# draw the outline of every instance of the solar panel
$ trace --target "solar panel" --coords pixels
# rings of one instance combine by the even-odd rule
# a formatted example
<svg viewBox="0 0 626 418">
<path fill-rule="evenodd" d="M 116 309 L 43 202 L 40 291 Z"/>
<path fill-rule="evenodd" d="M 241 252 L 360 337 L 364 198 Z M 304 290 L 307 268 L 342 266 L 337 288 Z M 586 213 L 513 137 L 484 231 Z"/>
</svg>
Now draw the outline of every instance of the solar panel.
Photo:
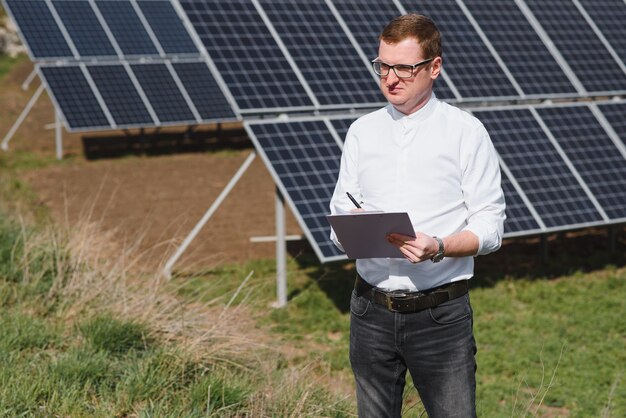
<svg viewBox="0 0 626 418">
<path fill-rule="evenodd" d="M 261 0 L 259 1 L 292 57 L 321 105 L 350 104 L 366 104 L 383 103 L 385 100 L 368 68 L 368 64 L 364 63 L 326 4 L 323 0 L 309 0 L 305 2 L 294 0 Z"/>
<path fill-rule="evenodd" d="M 515 109 L 513 110 L 492 110 L 478 111 L 474 113 L 485 125 L 499 154 L 506 164 L 547 228 L 570 227 L 574 225 L 584 225 L 604 220 L 601 216 L 575 177 L 550 141 L 529 109 Z"/>
<path fill-rule="evenodd" d="M 40 66 L 41 73 L 51 90 L 53 98 L 62 112 L 69 127 L 74 129 L 85 128 L 94 128 L 98 127 L 109 128 L 110 124 L 95 95 L 79 66 L 51 67 Z"/>
<path fill-rule="evenodd" d="M 609 137 L 589 108 L 585 105 L 575 107 L 558 107 L 537 109 L 540 116 L 552 133 L 609 218 L 626 220 L 626 160 Z"/>
<path fill-rule="evenodd" d="M 619 66 L 570 0 L 554 0 L 550 1 L 538 0 L 524 0 L 546 32 L 557 47 L 587 91 L 596 93 L 601 92 L 626 91 L 626 75 Z"/>
<path fill-rule="evenodd" d="M 240 109 L 249 111 L 258 110 L 294 108 L 312 108 L 313 104 L 299 80 L 252 3 L 244 0 L 221 1 L 217 0 L 179 0 L 189 19 L 236 101 Z"/>
<path fill-rule="evenodd" d="M 378 56 L 379 36 L 385 26 L 394 18 L 400 15 L 400 12 L 393 2 L 382 2 L 378 0 L 335 0 L 333 4 L 348 27 L 361 48 L 368 58 L 372 60 Z M 439 77 L 435 84 L 435 92 L 438 98 L 445 99 L 454 99 L 455 97 L 443 77 Z"/>
<path fill-rule="evenodd" d="M 626 62 L 626 3 L 622 0 L 579 0 L 588 14 L 619 56 L 624 64 Z"/>
<path fill-rule="evenodd" d="M 173 66 L 179 78 L 183 84 L 200 115 L 205 120 L 232 120 L 237 119 L 230 105 L 213 77 L 212 77 L 206 64 L 201 62 L 188 62 L 184 63 L 174 63 Z"/>
<path fill-rule="evenodd" d="M 113 118 L 118 126 L 127 126 L 138 125 L 147 126 L 154 125 L 154 122 L 129 76 L 124 66 L 120 65 L 92 65 L 87 67 L 90 74 L 109 110 Z"/>
<path fill-rule="evenodd" d="M 506 172 L 502 171 L 502 188 L 505 196 L 506 204 L 505 212 L 507 217 L 504 224 L 504 236 L 514 236 L 522 233 L 525 234 L 536 232 L 541 232 L 541 228 L 509 178 Z"/>
<path fill-rule="evenodd" d="M 355 118 L 348 119 L 334 119 L 330 122 L 340 138 L 342 142 L 345 142 L 345 138 L 349 129 L 350 125 L 354 122 Z"/>
<path fill-rule="evenodd" d="M 338 175 L 341 151 L 323 120 L 276 123 L 245 123 L 246 128 L 256 147 L 272 174 L 276 183 L 290 205 L 319 257 L 323 261 L 346 258 L 329 239 L 330 227 L 325 217 Z"/>
<path fill-rule="evenodd" d="M 571 82 L 513 0 L 462 0 L 465 4 L 522 89 L 526 95 L 574 94 L 578 92 Z"/>
<path fill-rule="evenodd" d="M 622 143 L 626 146 L 626 102 L 620 103 L 603 104 L 598 106 L 610 124 L 613 129 L 617 134 L 620 138 Z"/>
<path fill-rule="evenodd" d="M 80 56 L 117 56 L 116 52 L 96 16 L 89 2 L 58 0 L 53 0 L 53 4 L 72 40 Z"/>
<path fill-rule="evenodd" d="M 120 1 L 96 0 L 96 4 L 121 49 L 125 55 L 159 55 L 158 51 L 132 5 L 129 1 Z"/>
<path fill-rule="evenodd" d="M 50 58 L 69 57 L 73 58 L 73 54 L 55 20 L 47 4 L 42 0 L 5 0 L 9 10 L 20 30 L 33 57 L 36 58 Z"/>
<path fill-rule="evenodd" d="M 436 1 L 414 0 L 404 0 L 400 1 L 408 12 L 415 12 L 427 15 L 433 19 L 442 33 L 442 40 L 444 48 L 444 63 L 447 73 L 463 98 L 510 98 L 519 96 L 519 94 L 484 43 L 455 0 L 440 0 Z"/>
<path fill-rule="evenodd" d="M 196 123 L 195 118 L 186 101 L 175 82 L 165 64 L 133 64 L 131 67 L 149 101 L 161 122 L 182 123 L 186 122 L 192 124 Z"/>
<path fill-rule="evenodd" d="M 137 3 L 166 54 L 199 54 L 196 47 L 184 26 L 181 19 L 174 9 L 169 0 L 161 1 L 145 1 L 139 0 Z"/>
</svg>

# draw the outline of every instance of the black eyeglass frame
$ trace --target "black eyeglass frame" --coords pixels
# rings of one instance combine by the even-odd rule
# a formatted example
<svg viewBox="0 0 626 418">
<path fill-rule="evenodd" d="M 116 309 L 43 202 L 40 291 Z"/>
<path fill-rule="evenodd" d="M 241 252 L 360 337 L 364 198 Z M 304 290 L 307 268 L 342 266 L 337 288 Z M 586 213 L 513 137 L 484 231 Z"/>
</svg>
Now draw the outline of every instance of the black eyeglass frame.
<svg viewBox="0 0 626 418">
<path fill-rule="evenodd" d="M 392 69 L 397 77 L 403 79 L 407 79 L 413 77 L 414 73 L 417 68 L 434 60 L 436 58 L 429 58 L 412 65 L 406 64 L 400 64 L 390 65 L 381 61 L 377 58 L 371 61 L 372 67 L 374 71 L 378 76 L 383 77 L 387 77 Z M 400 76 L 396 70 L 396 66 L 407 67 L 411 67 L 411 75 L 407 76 Z M 385 64 L 389 69 L 384 75 L 381 71 L 377 71 L 376 65 Z"/>
</svg>

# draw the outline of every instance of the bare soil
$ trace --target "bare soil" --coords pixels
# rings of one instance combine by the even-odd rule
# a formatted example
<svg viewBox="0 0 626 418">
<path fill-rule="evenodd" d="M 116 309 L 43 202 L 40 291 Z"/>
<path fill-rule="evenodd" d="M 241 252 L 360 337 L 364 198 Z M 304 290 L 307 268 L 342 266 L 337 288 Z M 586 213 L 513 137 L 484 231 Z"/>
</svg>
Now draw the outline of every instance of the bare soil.
<svg viewBox="0 0 626 418">
<path fill-rule="evenodd" d="M 69 163 L 26 171 L 22 176 L 36 193 L 41 204 L 48 208 L 55 222 L 71 227 L 85 221 L 97 223 L 103 232 L 112 231 L 121 247 L 138 244 L 142 254 L 142 266 L 153 270 L 167 259 L 213 203 L 253 149 L 240 124 L 220 126 L 206 126 L 195 132 L 187 132 L 185 127 L 162 130 L 71 134 L 63 130 L 64 155 Z M 275 256 L 275 242 L 252 243 L 250 237 L 275 235 L 275 187 L 271 176 L 258 156 L 176 265 L 174 270 L 210 268 L 222 264 Z M 55 156 L 54 130 L 48 125 L 54 122 L 54 110 L 51 102 L 44 92 L 8 146 L 9 153 L 30 152 L 48 156 Z M 0 132 L 4 136 L 40 83 L 35 79 L 28 92 L 19 88 L 32 69 L 32 64 L 25 59 L 0 82 Z M 287 234 L 301 235 L 301 230 L 287 208 Z"/>
</svg>

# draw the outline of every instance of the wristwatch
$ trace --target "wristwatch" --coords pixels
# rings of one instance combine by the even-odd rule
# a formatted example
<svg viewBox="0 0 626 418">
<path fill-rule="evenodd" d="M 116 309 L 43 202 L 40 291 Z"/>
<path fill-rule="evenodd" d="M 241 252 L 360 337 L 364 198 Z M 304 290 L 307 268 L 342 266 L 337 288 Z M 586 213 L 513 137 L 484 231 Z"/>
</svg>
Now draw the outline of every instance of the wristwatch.
<svg viewBox="0 0 626 418">
<path fill-rule="evenodd" d="M 444 257 L 444 244 L 442 239 L 436 236 L 432 237 L 437 241 L 438 245 L 438 251 L 430 260 L 434 263 L 440 262 Z"/>
</svg>

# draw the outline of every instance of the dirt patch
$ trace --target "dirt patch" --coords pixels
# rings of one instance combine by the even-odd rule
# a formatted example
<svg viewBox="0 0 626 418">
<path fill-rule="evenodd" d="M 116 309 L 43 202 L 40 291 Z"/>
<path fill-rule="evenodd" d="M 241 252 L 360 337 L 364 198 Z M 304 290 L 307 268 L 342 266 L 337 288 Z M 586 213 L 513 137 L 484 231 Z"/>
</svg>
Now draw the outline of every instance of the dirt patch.
<svg viewBox="0 0 626 418">
<path fill-rule="evenodd" d="M 214 126 L 190 141 L 184 127 L 158 131 L 151 130 L 144 138 L 138 135 L 139 131 L 72 134 L 63 131 L 64 158 L 72 158 L 72 163 L 29 171 L 23 176 L 36 192 L 41 204 L 49 208 L 55 221 L 71 227 L 86 219 L 97 224 L 103 232 L 115 231 L 113 235 L 121 246 L 137 244 L 142 252 L 143 267 L 154 268 L 169 256 L 202 217 L 253 149 L 247 138 L 230 138 Z M 275 256 L 275 243 L 250 243 L 250 237 L 275 235 L 275 188 L 272 178 L 258 156 L 191 245 L 175 269 L 208 268 L 221 264 Z M 50 156 L 55 156 L 54 129 L 49 125 L 54 122 L 54 110 L 51 102 L 44 92 L 9 144 L 9 153 L 30 152 Z M 39 84 L 36 79 L 28 91 L 22 91 L 21 84 L 32 71 L 32 64 L 24 59 L 0 82 L 0 132 L 7 133 Z M 287 234 L 301 235 L 301 231 L 291 213 L 287 209 Z M 89 162 L 87 158 L 106 157 Z M 181 150 L 202 152 L 175 153 Z M 118 158 L 130 154 L 131 158 Z M 234 127 L 225 125 L 226 130 Z"/>
<path fill-rule="evenodd" d="M 138 245 L 143 266 L 154 268 L 171 254 L 215 200 L 251 151 L 210 154 L 191 154 L 82 162 L 68 166 L 57 166 L 31 171 L 24 178 L 35 189 L 42 205 L 50 208 L 53 218 L 60 223 L 71 226 L 85 220 L 96 223 L 104 231 L 114 231 L 114 238 L 125 245 Z M 250 237 L 274 235 L 274 184 L 261 160 L 257 157 L 252 164 L 182 257 L 176 268 L 206 268 L 220 264 L 275 256 L 275 243 L 250 243 Z M 293 216 L 287 216 L 287 233 L 301 234 Z"/>
</svg>

